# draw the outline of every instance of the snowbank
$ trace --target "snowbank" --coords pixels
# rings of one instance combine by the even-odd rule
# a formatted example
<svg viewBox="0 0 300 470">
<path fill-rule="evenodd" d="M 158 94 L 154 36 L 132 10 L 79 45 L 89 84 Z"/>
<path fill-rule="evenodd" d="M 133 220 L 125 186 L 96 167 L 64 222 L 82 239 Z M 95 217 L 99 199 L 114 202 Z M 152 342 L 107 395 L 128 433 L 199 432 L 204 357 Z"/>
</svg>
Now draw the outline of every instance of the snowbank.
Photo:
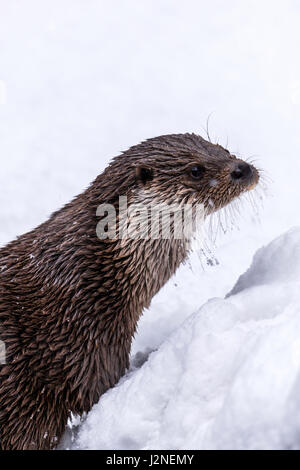
<svg viewBox="0 0 300 470">
<path fill-rule="evenodd" d="M 300 432 L 300 408 L 298 402 L 300 386 L 300 229 L 296 227 L 257 252 L 248 271 L 240 277 L 234 287 L 225 299 L 215 298 L 208 301 L 169 336 L 156 351 L 151 353 L 141 367 L 134 367 L 115 388 L 107 392 L 88 415 L 72 445 L 76 449 L 132 449 L 251 448 L 300 448 L 297 437 Z"/>
</svg>

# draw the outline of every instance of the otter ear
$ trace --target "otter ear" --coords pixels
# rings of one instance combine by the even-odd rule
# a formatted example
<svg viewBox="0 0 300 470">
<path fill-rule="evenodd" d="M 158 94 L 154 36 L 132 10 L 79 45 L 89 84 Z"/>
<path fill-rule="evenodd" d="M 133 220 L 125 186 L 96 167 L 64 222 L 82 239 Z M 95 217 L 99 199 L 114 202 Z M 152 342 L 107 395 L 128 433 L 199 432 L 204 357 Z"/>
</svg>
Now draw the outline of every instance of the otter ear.
<svg viewBox="0 0 300 470">
<path fill-rule="evenodd" d="M 145 165 L 138 165 L 135 170 L 137 179 L 144 185 L 148 182 L 152 180 L 154 175 L 153 169 L 149 166 Z"/>
</svg>

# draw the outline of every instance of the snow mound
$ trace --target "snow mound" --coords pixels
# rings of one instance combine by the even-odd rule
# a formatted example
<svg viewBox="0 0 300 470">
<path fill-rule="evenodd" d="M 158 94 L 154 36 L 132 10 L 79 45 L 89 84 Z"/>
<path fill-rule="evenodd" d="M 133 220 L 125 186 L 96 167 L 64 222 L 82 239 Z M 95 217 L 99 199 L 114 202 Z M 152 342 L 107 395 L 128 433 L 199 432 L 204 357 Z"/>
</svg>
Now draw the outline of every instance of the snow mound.
<svg viewBox="0 0 300 470">
<path fill-rule="evenodd" d="M 72 445 L 74 449 L 233 449 L 259 449 L 300 448 L 300 407 L 298 403 L 300 386 L 300 228 L 294 228 L 257 252 L 248 271 L 240 277 L 234 287 L 225 299 L 217 298 L 210 300 L 194 313 L 163 342 L 157 350 L 148 356 L 139 368 L 133 368 L 114 389 L 108 391 L 94 407 L 81 427 Z"/>
</svg>

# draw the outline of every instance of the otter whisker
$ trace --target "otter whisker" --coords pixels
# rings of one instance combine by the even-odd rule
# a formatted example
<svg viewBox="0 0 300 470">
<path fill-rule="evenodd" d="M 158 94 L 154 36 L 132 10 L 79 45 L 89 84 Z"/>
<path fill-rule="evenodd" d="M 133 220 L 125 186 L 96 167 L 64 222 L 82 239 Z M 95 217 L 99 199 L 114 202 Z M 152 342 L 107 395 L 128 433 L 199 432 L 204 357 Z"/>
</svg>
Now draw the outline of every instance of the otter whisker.
<svg viewBox="0 0 300 470">
<path fill-rule="evenodd" d="M 212 143 L 212 140 L 210 135 L 209 126 L 210 119 L 212 115 L 214 112 L 212 111 L 208 116 L 206 122 L 206 127 L 204 129 L 206 133 L 207 138 L 210 143 Z"/>
</svg>

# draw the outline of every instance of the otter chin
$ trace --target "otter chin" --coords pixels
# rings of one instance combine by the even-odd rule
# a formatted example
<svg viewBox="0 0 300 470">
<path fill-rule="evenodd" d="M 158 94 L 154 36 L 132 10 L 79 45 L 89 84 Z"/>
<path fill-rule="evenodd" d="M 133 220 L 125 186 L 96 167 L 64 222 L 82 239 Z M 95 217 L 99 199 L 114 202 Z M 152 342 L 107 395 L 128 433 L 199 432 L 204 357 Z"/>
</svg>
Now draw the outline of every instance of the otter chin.
<svg viewBox="0 0 300 470">
<path fill-rule="evenodd" d="M 65 430 L 69 418 L 73 415 L 81 415 L 89 411 L 105 391 L 116 384 L 128 367 L 131 344 L 139 318 L 153 297 L 170 278 L 189 254 L 189 244 L 175 238 L 121 238 L 99 239 L 95 230 L 100 219 L 96 212 L 100 204 L 108 204 L 115 209 L 116 217 L 120 219 L 119 196 L 126 196 L 129 207 L 138 201 L 148 206 L 153 203 L 203 205 L 206 216 L 224 207 L 245 192 L 250 190 L 259 182 L 259 173 L 255 167 L 237 158 L 221 146 L 212 144 L 194 133 L 154 137 L 131 148 L 115 158 L 88 188 L 34 230 L 19 237 L 0 250 L 0 338 L 6 348 L 6 363 L 0 365 L 0 444 L 2 449 L 52 449 L 56 447 Z"/>
</svg>

